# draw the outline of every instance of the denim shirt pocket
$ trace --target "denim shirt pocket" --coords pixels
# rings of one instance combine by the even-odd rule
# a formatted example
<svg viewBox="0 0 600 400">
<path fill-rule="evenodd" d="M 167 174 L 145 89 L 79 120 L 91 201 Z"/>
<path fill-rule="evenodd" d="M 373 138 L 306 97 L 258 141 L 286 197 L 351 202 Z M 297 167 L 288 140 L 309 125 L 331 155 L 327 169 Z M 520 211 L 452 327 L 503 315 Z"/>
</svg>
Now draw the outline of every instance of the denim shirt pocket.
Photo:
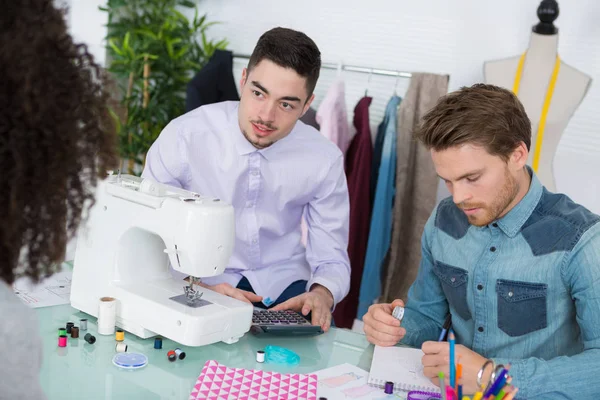
<svg viewBox="0 0 600 400">
<path fill-rule="evenodd" d="M 434 261 L 434 272 L 441 281 L 442 287 L 450 306 L 463 320 L 467 321 L 471 319 L 471 313 L 469 309 L 467 299 L 468 273 L 466 270 L 448 265 L 438 261 Z"/>
<path fill-rule="evenodd" d="M 521 336 L 547 327 L 547 284 L 541 283 L 532 283 L 498 279 L 496 285 L 498 308 L 498 328 L 510 336 L 513 337 Z"/>
</svg>

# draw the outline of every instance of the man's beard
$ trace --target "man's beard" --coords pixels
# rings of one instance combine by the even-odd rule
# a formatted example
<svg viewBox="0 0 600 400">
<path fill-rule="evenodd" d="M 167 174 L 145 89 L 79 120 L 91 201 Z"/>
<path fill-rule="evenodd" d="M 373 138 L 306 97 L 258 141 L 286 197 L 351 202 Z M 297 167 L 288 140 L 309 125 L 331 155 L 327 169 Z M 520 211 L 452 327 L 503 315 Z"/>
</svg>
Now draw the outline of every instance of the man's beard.
<svg viewBox="0 0 600 400">
<path fill-rule="evenodd" d="M 263 142 L 254 141 L 247 133 L 246 130 L 242 130 L 242 132 L 244 136 L 254 147 L 258 149 L 262 149 L 266 148 L 270 146 L 274 143 L 273 141 Z"/>
<path fill-rule="evenodd" d="M 461 203 L 457 206 L 462 209 L 468 209 L 479 208 L 483 215 L 467 215 L 468 220 L 472 225 L 481 227 L 487 225 L 497 219 L 507 208 L 517 195 L 519 191 L 519 185 L 515 178 L 509 173 L 508 169 L 506 169 L 505 178 L 505 183 L 497 196 L 497 200 L 488 206 L 483 203 Z"/>
<path fill-rule="evenodd" d="M 256 141 L 252 140 L 252 138 L 248 134 L 246 130 L 242 129 L 242 132 L 245 137 L 252 145 L 258 149 L 263 149 L 268 147 L 275 143 L 275 141 L 268 141 L 260 142 L 260 138 Z M 260 125 L 266 127 L 270 129 L 276 130 L 277 128 L 272 125 L 271 123 L 267 123 L 263 121 L 260 119 L 256 120 L 250 120 L 249 122 L 251 123 Z"/>
</svg>

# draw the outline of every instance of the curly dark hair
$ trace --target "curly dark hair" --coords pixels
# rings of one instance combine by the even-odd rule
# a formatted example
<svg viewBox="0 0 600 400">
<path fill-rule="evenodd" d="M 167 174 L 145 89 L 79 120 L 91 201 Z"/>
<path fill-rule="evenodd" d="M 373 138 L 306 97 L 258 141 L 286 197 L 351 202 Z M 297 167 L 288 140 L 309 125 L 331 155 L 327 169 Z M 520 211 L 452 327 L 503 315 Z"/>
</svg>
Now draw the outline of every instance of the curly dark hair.
<svg viewBox="0 0 600 400">
<path fill-rule="evenodd" d="M 10 284 L 18 277 L 27 276 L 36 281 L 55 272 L 56 266 L 64 257 L 67 241 L 74 236 L 85 208 L 93 203 L 95 186 L 98 178 L 105 177 L 108 170 L 118 165 L 115 128 L 108 110 L 107 77 L 96 63 L 85 45 L 75 43 L 67 30 L 64 11 L 55 7 L 52 0 L 0 0 L 0 135 L 0 209 L 3 213 L 0 225 L 0 278 Z"/>
</svg>

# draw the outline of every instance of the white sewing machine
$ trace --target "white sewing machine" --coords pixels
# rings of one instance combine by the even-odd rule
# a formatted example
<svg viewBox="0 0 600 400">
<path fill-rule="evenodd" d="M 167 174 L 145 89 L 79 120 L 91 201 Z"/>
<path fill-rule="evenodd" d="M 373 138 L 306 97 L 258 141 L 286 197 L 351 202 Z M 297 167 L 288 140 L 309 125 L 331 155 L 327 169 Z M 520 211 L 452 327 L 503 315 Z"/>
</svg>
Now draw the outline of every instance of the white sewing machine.
<svg viewBox="0 0 600 400">
<path fill-rule="evenodd" d="M 232 206 L 217 199 L 203 197 L 198 194 L 128 175 L 111 175 L 98 185 L 95 204 L 90 210 L 87 222 L 81 226 L 78 236 L 71 290 L 71 306 L 97 318 L 100 297 L 112 297 L 117 298 L 116 325 L 142 338 L 161 335 L 184 345 L 199 346 L 217 342 L 234 343 L 250 329 L 253 309 L 251 304 L 242 302 L 196 285 L 197 279 L 222 274 L 233 250 L 234 238 L 234 212 Z M 174 279 L 169 271 L 169 260 L 174 269 L 191 276 L 190 283 Z"/>
</svg>

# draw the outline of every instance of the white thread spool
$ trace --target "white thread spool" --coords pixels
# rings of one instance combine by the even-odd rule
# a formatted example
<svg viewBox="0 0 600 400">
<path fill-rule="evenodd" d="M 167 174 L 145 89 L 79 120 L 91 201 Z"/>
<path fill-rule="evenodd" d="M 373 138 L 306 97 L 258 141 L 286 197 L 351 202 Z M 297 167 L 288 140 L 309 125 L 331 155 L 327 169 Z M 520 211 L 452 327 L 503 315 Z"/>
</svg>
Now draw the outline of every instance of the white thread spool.
<svg viewBox="0 0 600 400">
<path fill-rule="evenodd" d="M 115 350 L 118 354 L 119 353 L 127 352 L 128 347 L 125 343 L 121 342 L 118 342 L 116 345 Z"/>
<path fill-rule="evenodd" d="M 98 319 L 98 334 L 105 335 L 113 335 L 115 332 L 116 314 L 117 302 L 115 298 L 109 297 L 102 297 L 99 302 Z"/>
<path fill-rule="evenodd" d="M 256 353 L 256 361 L 259 363 L 264 363 L 265 361 L 265 352 L 261 350 L 258 350 Z"/>
<path fill-rule="evenodd" d="M 393 311 L 392 314 L 393 317 L 401 321 L 404 315 L 404 307 L 400 306 L 396 306 Z"/>
</svg>

